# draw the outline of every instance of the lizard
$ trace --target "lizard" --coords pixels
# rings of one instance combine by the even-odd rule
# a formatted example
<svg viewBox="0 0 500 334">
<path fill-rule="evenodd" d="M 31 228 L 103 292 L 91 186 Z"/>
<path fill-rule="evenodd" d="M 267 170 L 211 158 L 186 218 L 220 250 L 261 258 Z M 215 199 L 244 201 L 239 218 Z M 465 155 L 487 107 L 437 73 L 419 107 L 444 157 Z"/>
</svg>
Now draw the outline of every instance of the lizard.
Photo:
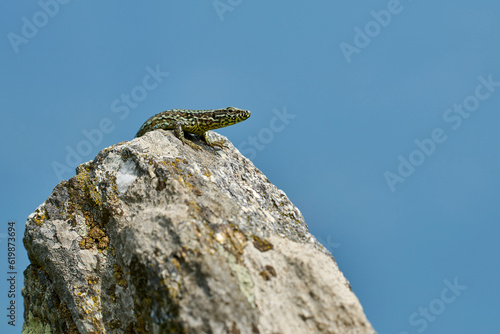
<svg viewBox="0 0 500 334">
<path fill-rule="evenodd" d="M 144 123 L 136 134 L 136 138 L 141 136 L 150 131 L 158 129 L 173 130 L 175 135 L 183 144 L 187 144 L 195 149 L 200 150 L 200 146 L 188 140 L 184 136 L 184 132 L 192 133 L 196 135 L 203 136 L 205 142 L 212 148 L 216 147 L 224 148 L 225 146 L 222 140 L 218 141 L 211 141 L 207 135 L 207 131 L 232 125 L 245 120 L 251 116 L 250 111 L 231 107 L 220 109 L 200 110 L 178 109 L 173 109 L 164 111 L 153 116 Z"/>
</svg>

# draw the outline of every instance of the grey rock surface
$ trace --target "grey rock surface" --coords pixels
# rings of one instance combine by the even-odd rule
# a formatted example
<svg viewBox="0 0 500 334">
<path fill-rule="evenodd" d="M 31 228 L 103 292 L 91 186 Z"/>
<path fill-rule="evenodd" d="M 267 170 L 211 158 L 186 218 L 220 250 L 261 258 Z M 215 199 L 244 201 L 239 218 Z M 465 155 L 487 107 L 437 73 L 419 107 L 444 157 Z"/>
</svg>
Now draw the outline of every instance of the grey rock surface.
<svg viewBox="0 0 500 334">
<path fill-rule="evenodd" d="M 331 255 L 310 233 L 299 210 L 249 160 L 242 156 L 226 138 L 212 132 L 210 136 L 222 138 L 229 147 L 222 150 L 210 148 L 194 138 L 204 149 L 199 151 L 181 143 L 171 132 L 157 129 L 131 141 L 119 143 L 103 150 L 93 160 L 78 167 L 76 176 L 57 185 L 50 197 L 28 217 L 24 241 L 31 263 L 25 272 L 25 285 L 23 292 L 25 303 L 25 333 L 319 333 L 375 333 L 365 316 L 358 300 Z"/>
</svg>

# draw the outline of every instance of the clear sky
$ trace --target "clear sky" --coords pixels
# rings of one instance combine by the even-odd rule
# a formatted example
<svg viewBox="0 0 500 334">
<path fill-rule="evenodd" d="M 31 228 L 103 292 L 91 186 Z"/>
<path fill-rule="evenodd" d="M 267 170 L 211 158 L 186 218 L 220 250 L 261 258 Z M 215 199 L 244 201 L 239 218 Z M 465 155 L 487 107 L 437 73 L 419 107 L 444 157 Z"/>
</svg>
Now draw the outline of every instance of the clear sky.
<svg viewBox="0 0 500 334">
<path fill-rule="evenodd" d="M 21 274 L 28 262 L 21 240 L 27 216 L 48 197 L 58 181 L 73 177 L 75 164 L 91 160 L 102 148 L 132 138 L 142 123 L 153 114 L 172 108 L 208 109 L 231 106 L 252 110 L 251 118 L 240 124 L 220 130 L 300 208 L 312 233 L 331 251 L 362 304 L 369 320 L 379 333 L 498 333 L 499 302 L 500 164 L 500 39 L 500 3 L 489 0 L 397 1 L 393 0 L 361 1 L 230 0 L 210 1 L 93 1 L 43 0 L 39 1 L 5 1 L 0 4 L 1 102 L 2 180 L 0 222 L 0 267 L 5 279 L 0 280 L 0 328 L 3 333 L 19 333 L 22 322 Z M 17 327 L 7 326 L 7 222 L 16 221 L 17 245 Z"/>
</svg>

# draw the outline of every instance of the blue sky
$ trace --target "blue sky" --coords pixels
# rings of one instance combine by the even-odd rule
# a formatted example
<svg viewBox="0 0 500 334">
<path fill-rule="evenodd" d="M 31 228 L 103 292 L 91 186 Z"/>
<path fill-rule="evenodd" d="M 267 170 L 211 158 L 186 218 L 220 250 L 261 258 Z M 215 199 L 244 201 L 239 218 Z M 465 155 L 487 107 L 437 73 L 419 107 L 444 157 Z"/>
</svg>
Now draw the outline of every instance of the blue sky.
<svg viewBox="0 0 500 334">
<path fill-rule="evenodd" d="M 4 160 L 0 167 L 3 178 L 1 196 L 0 265 L 7 278 L 6 238 L 8 220 L 17 222 L 17 293 L 23 282 L 21 273 L 29 262 L 21 244 L 25 221 L 30 213 L 47 198 L 57 183 L 74 175 L 74 163 L 91 160 L 102 148 L 132 138 L 141 124 L 154 113 L 173 108 L 207 109 L 231 106 L 252 110 L 252 117 L 241 124 L 220 130 L 300 208 L 312 233 L 330 249 L 361 302 L 371 323 L 379 333 L 496 333 L 498 304 L 500 196 L 499 116 L 500 104 L 500 44 L 498 40 L 500 4 L 492 1 L 314 1 L 156 1 L 148 2 L 43 0 L 39 2 L 7 2 L 0 4 L 2 102 L 1 143 Z M 22 297 L 18 294 L 17 327 L 8 326 L 5 314 L 0 326 L 4 333 L 19 333 L 22 322 Z M 6 279 L 0 282 L 2 310 L 8 306 Z"/>
</svg>

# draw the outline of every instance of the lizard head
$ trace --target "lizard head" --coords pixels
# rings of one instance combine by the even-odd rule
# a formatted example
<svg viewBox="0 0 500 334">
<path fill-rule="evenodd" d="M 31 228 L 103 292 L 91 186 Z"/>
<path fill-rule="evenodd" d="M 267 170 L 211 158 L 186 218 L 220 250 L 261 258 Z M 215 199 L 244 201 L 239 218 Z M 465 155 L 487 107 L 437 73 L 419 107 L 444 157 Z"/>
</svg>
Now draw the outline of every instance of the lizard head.
<svg viewBox="0 0 500 334">
<path fill-rule="evenodd" d="M 236 108 L 231 106 L 221 110 L 227 115 L 227 116 L 230 120 L 231 124 L 234 124 L 245 120 L 250 117 L 251 114 L 250 111 Z"/>
<path fill-rule="evenodd" d="M 228 107 L 223 109 L 214 110 L 213 117 L 216 121 L 214 123 L 215 126 L 212 128 L 219 128 L 229 126 L 243 121 L 250 117 L 251 113 L 247 110 L 240 109 L 233 107 Z"/>
</svg>

